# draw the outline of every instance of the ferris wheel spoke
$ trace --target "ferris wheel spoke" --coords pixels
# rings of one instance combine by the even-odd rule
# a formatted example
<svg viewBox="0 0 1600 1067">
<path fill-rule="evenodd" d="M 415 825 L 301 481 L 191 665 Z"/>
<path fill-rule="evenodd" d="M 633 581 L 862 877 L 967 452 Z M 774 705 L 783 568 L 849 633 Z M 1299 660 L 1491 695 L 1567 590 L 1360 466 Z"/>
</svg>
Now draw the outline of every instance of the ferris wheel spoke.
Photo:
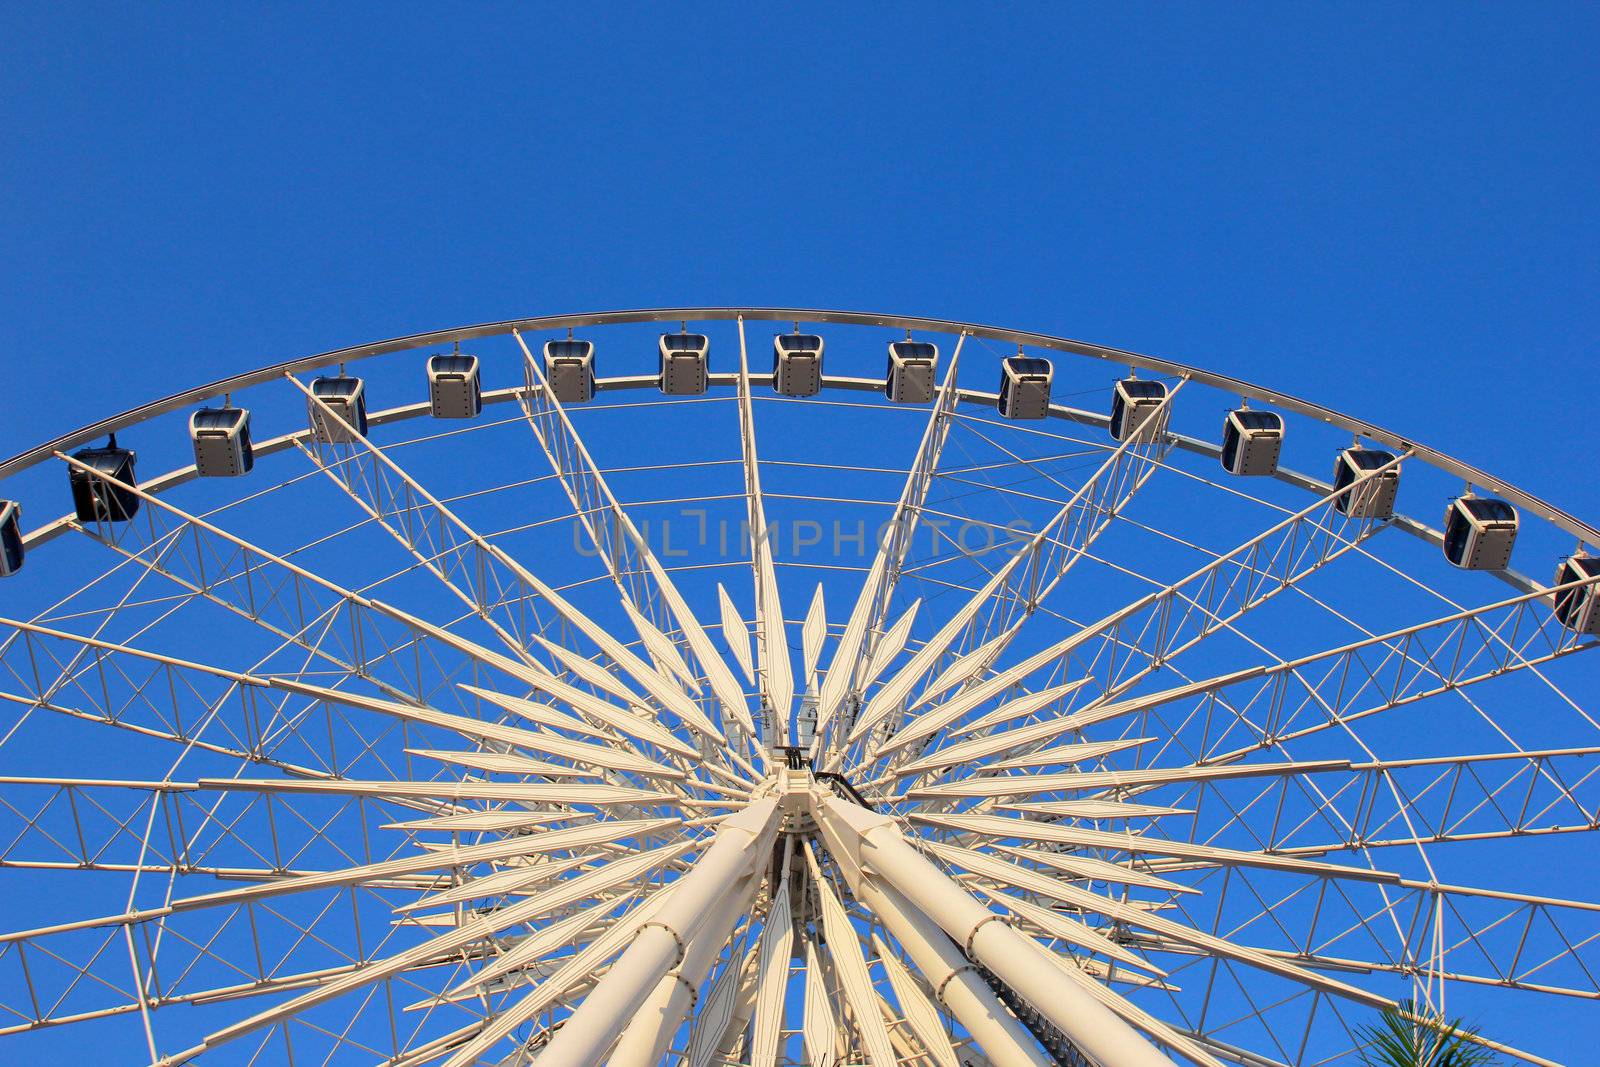
<svg viewBox="0 0 1600 1067">
<path fill-rule="evenodd" d="M 1012 840 L 1033 844 L 1046 842 L 1082 848 L 1117 852 L 1133 856 L 1158 856 L 1188 864 L 1191 860 L 1207 866 L 1242 867 L 1348 880 L 1395 883 L 1401 880 L 1398 874 L 1373 869 L 1320 862 L 1307 859 L 1199 844 L 1124 831 L 1098 830 L 1056 822 L 1047 822 L 1024 815 L 1005 817 L 983 815 L 911 814 L 911 821 L 974 837 L 987 846 L 998 847 L 998 842 Z M 1145 862 L 1146 870 L 1163 871 L 1172 869 L 1173 865 Z M 1066 864 L 1093 862 L 1068 855 L 1059 861 Z M 1139 872 L 1130 870 L 1125 878 L 1137 880 Z M 934 843 L 929 846 L 937 849 L 945 846 Z M 1024 852 L 1032 860 L 1034 852 Z"/>
<path fill-rule="evenodd" d="M 1590 902 L 1406 879 L 1392 885 L 1317 878 L 1278 895 L 1259 891 L 1249 870 L 1234 870 L 1217 893 L 1212 922 L 1230 921 L 1232 928 L 1215 934 L 1229 939 L 1245 936 L 1277 942 L 1258 951 L 1276 952 L 1331 971 L 1365 970 L 1403 973 L 1423 971 L 1447 981 L 1600 1000 L 1600 905 Z M 1310 926 L 1288 915 L 1308 899 L 1315 912 Z M 1171 967 L 1175 976 L 1204 961 Z M 1229 903 L 1228 894 L 1249 893 L 1242 903 Z"/>
<path fill-rule="evenodd" d="M 428 646 L 438 630 L 419 627 L 404 613 L 374 611 L 375 602 L 137 488 L 117 481 L 69 457 L 66 462 L 117 489 L 139 497 L 144 518 L 98 534 L 85 526 L 83 531 L 126 557 L 139 558 L 142 552 L 129 544 L 147 524 L 155 543 L 172 531 L 184 534 L 174 543 L 191 546 L 193 557 L 167 556 L 172 562 L 158 567 L 151 559 L 140 560 L 171 580 L 327 661 L 341 672 L 357 675 L 395 696 L 426 701 L 455 691 L 449 680 L 469 663 L 485 669 L 508 662 L 506 657 L 484 655 L 480 647 L 460 639 L 452 645 L 453 652 L 473 654 L 465 664 L 458 655 L 440 656 L 438 645 Z M 381 666 L 398 672 L 377 673 Z M 398 621 L 405 632 L 394 632 Z M 175 529 L 162 531 L 163 522 Z"/>
<path fill-rule="evenodd" d="M 1130 604 L 1078 634 L 1068 653 L 1096 641 L 1100 644 L 1086 666 L 1095 677 L 1099 692 L 1096 703 L 1116 698 L 1207 637 L 1234 624 L 1250 612 L 1351 551 L 1386 527 L 1386 522 L 1363 516 L 1347 517 L 1338 506 L 1368 482 L 1398 470 L 1410 452 L 1356 479 L 1348 486 L 1304 508 L 1181 579 Z"/>
<path fill-rule="evenodd" d="M 545 382 L 544 373 L 519 333 L 512 331 L 524 355 L 525 389 L 520 398 L 525 416 L 567 492 L 577 516 L 624 597 L 659 629 L 671 629 L 663 623 L 675 623 L 706 675 L 722 709 L 724 721 L 738 724 L 746 734 L 746 744 L 760 762 L 766 759 L 743 690 L 674 583 L 607 484 L 559 400 Z"/>
<path fill-rule="evenodd" d="M 697 1015 L 685 1055 L 687 1067 L 711 1067 L 714 1058 L 731 1052 L 729 1046 L 743 1031 L 745 1005 L 753 1000 L 752 970 L 757 950 L 752 947 L 742 953 L 731 955 L 706 999 L 705 1007 Z"/>
<path fill-rule="evenodd" d="M 695 844 L 685 842 L 637 854 L 562 883 L 537 895 L 507 907 L 473 915 L 470 919 L 421 943 L 386 957 L 370 959 L 362 969 L 325 983 L 301 995 L 207 1035 L 201 1044 L 183 1054 L 188 1058 L 219 1047 L 252 1032 L 302 1014 L 323 1003 L 417 966 L 421 961 L 458 950 L 504 930 L 616 886 L 644 877 L 662 865 L 674 862 Z"/>
<path fill-rule="evenodd" d="M 1303 856 L 1459 841 L 1483 841 L 1600 830 L 1600 746 L 1584 748 L 1372 761 L 1351 765 L 1346 776 L 1332 771 L 1317 774 L 1324 787 L 1312 794 L 1295 774 L 1271 779 L 1247 802 L 1207 827 L 1208 836 L 1219 837 L 1243 828 L 1262 852 Z M 1205 782 L 1184 802 L 1198 806 L 1226 800 Z M 1246 811 L 1273 808 L 1270 823 L 1257 829 Z M 1291 802 L 1298 799 L 1314 806 L 1307 812 Z"/>
<path fill-rule="evenodd" d="M 698 935 L 719 925 L 719 917 L 744 910 L 756 880 L 745 875 L 766 853 L 777 826 L 778 809 L 774 799 L 756 800 L 736 816 L 722 823 L 709 845 L 684 876 L 656 895 L 661 904 L 646 926 L 640 927 L 619 957 L 554 1036 L 539 1057 L 549 1067 L 580 1067 L 597 1062 L 619 1037 L 633 1015 L 672 967 L 682 962 L 686 949 Z M 532 995 L 505 1012 L 449 1061 L 451 1067 L 464 1067 L 544 1007 Z"/>
<path fill-rule="evenodd" d="M 772 556 L 772 547 L 762 491 L 753 412 L 750 395 L 749 369 L 743 318 L 738 319 L 739 353 L 738 407 L 748 526 L 751 538 L 751 549 L 758 625 L 757 642 L 759 671 L 766 702 L 763 739 L 772 744 L 787 744 L 794 691 L 794 682 L 780 593 Z"/>
<path fill-rule="evenodd" d="M 873 952 L 886 974 L 897 1001 L 910 1029 L 936 1067 L 958 1067 L 950 1036 L 946 1031 L 932 1000 L 878 934 L 874 933 L 870 936 Z"/>
<path fill-rule="evenodd" d="M 877 998 L 856 931 L 832 886 L 819 867 L 814 853 L 808 844 L 801 849 L 819 903 L 823 930 L 837 977 L 860 1033 L 864 1052 L 871 1064 L 892 1067 L 897 1061 L 887 1028 L 877 1007 Z"/>
<path fill-rule="evenodd" d="M 1264 731 L 1259 742 L 1207 757 L 1210 762 L 1226 762 L 1263 747 L 1290 742 L 1450 691 L 1457 691 L 1599 646 L 1599 642 L 1563 626 L 1548 605 L 1552 590 L 1537 590 L 1270 666 L 1255 676 L 1221 686 L 1212 694 L 1230 693 L 1234 707 L 1247 708 L 1259 705 Z M 1575 589 L 1600 585 L 1599 576 L 1558 588 Z M 1235 686 L 1253 687 L 1234 694 Z"/>
<path fill-rule="evenodd" d="M 323 766 L 286 760 L 282 751 L 305 724 L 305 713 L 288 713 L 286 696 L 276 704 L 265 678 L 0 617 L 0 626 L 13 630 L 19 639 L 7 643 L 1 661 L 0 699 L 105 725 L 309 777 L 339 776 L 352 766 L 336 752 L 307 749 L 305 754 L 325 761 Z M 330 736 L 338 731 L 331 715 L 321 722 Z"/>
<path fill-rule="evenodd" d="M 872 636 L 880 632 L 887 617 L 891 595 L 900 576 L 930 486 L 937 472 L 957 401 L 956 374 L 967 333 L 961 333 L 932 408 L 905 483 L 886 527 L 888 535 L 880 544 L 822 680 L 818 702 L 817 736 L 811 751 L 815 758 L 826 730 L 843 701 L 852 690 L 869 684 L 860 680 L 860 673 L 873 656 Z"/>
<path fill-rule="evenodd" d="M 352 865 L 377 862 L 373 841 L 346 824 L 364 824 L 371 813 L 355 801 L 303 811 L 293 800 L 244 804 L 227 813 L 218 812 L 215 799 L 193 783 L 33 777 L 0 779 L 8 795 L 5 845 L 0 854 L 4 866 L 66 872 L 76 870 L 153 873 L 248 882 L 264 882 L 312 873 L 301 866 L 308 862 L 342 862 Z"/>
<path fill-rule="evenodd" d="M 0 1004 L 1 1029 L 16 1032 L 140 1011 L 167 1005 L 238 999 L 310 987 L 360 974 L 374 945 L 361 943 L 362 922 L 382 917 L 394 887 L 362 887 L 333 893 L 293 910 L 272 901 L 243 902 L 231 908 L 207 909 L 178 916 L 162 910 L 110 927 L 69 923 L 0 935 L 0 969 L 7 973 L 8 987 L 26 990 L 31 1005 Z M 419 953 L 410 961 L 414 967 L 456 963 L 461 951 L 481 951 L 484 946 L 465 938 L 452 955 Z M 121 969 L 105 965 L 121 956 Z M 134 972 L 125 966 L 132 951 Z M 379 942 L 399 935 L 390 930 Z"/>
<path fill-rule="evenodd" d="M 363 513 L 389 533 L 434 578 L 481 618 L 518 658 L 528 658 L 534 638 L 550 631 L 551 621 L 542 618 L 541 604 L 549 603 L 543 584 L 535 581 L 501 549 L 491 543 L 431 493 L 386 451 L 385 452 L 291 374 L 284 377 L 305 395 L 321 423 L 341 427 L 340 441 L 324 441 L 314 434 L 294 441 L 301 452 L 357 505 Z"/>
<path fill-rule="evenodd" d="M 753 1026 L 749 1055 L 751 1067 L 775 1067 L 787 994 L 790 964 L 795 936 L 791 903 L 791 890 L 794 841 L 786 840 L 778 878 L 778 887 L 773 893 L 758 946 L 757 979 L 752 1019 Z"/>
<path fill-rule="evenodd" d="M 1079 887 L 989 854 L 957 846 L 929 843 L 924 847 L 941 859 L 1001 886 L 1011 886 L 1096 914 L 1168 936 L 1215 957 L 1227 958 L 1359 1003 L 1381 1008 L 1392 1003 L 1389 999 L 1258 952 L 1252 948 L 1161 917 L 1152 912 Z"/>
<path fill-rule="evenodd" d="M 972 625 L 981 609 L 993 607 L 997 613 L 991 624 L 1026 605 L 1036 604 L 1050 593 L 1154 470 L 1152 458 L 1171 445 L 1165 432 L 1148 437 L 1136 434 L 1120 444 L 1051 519 L 975 595 L 971 597 L 913 657 L 873 695 L 845 739 L 848 744 L 858 743 L 874 728 L 902 709 L 914 686 L 945 653 L 969 651 L 965 640 L 981 641 L 980 627 Z M 998 625 L 1007 640 L 1016 632 L 1017 625 Z M 1162 413 L 1181 387 L 1182 381 L 1163 399 Z M 861 762 L 870 763 L 878 746 L 871 745 Z M 843 749 L 837 750 L 829 766 L 836 766 L 845 756 Z M 893 737 L 898 724 L 888 725 L 883 741 Z M 997 656 L 1007 641 L 1003 640 L 993 647 Z"/>
</svg>

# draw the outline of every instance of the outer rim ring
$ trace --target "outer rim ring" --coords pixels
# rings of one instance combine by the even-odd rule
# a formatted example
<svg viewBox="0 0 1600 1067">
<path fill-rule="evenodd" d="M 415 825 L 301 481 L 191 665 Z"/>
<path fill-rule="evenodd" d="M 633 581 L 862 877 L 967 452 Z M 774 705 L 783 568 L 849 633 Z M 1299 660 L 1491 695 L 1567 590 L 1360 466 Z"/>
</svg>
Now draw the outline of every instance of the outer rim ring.
<svg viewBox="0 0 1600 1067">
<path fill-rule="evenodd" d="M 440 344 L 527 331 L 680 320 L 711 321 L 739 319 L 849 324 L 956 334 L 1084 356 L 1189 379 L 1334 425 L 1396 450 L 1412 449 L 1414 457 L 1476 486 L 1492 491 L 1518 507 L 1541 517 L 1588 544 L 1600 548 L 1600 530 L 1565 511 L 1490 474 L 1404 436 L 1315 403 L 1236 379 L 1154 356 L 1045 334 L 923 317 L 820 309 L 710 307 L 625 310 L 533 317 L 420 333 L 326 352 L 275 364 L 168 396 L 83 427 L 0 462 L 0 481 L 50 458 L 54 452 L 73 449 L 156 416 L 293 373 Z"/>
</svg>

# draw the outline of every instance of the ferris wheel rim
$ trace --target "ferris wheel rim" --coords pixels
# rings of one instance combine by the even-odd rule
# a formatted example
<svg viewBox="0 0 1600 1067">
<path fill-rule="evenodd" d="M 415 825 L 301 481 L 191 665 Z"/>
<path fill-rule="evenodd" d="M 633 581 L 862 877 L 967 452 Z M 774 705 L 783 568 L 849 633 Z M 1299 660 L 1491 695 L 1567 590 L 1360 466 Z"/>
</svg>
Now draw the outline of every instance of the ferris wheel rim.
<svg viewBox="0 0 1600 1067">
<path fill-rule="evenodd" d="M 755 378 L 748 374 L 748 370 L 744 366 L 743 346 L 741 343 L 741 373 L 737 375 L 724 375 L 714 376 L 713 380 L 719 385 L 735 384 L 738 385 L 740 394 L 739 398 L 741 406 L 741 423 L 742 427 L 746 427 L 750 423 L 749 398 L 749 384 Z M 953 357 L 946 388 L 948 392 L 949 399 L 951 400 L 950 409 L 952 417 L 955 417 L 954 408 L 954 402 L 958 396 L 961 400 L 971 402 L 975 404 L 991 402 L 994 399 L 993 394 L 985 394 L 967 390 L 960 390 L 953 386 L 954 374 L 954 359 Z M 744 438 L 747 450 L 743 458 L 743 462 L 746 470 L 747 477 L 758 477 L 763 463 L 756 456 L 753 443 L 754 439 L 753 428 L 749 428 L 745 434 Z M 841 378 L 834 380 L 832 384 L 839 389 L 863 391 L 880 389 L 883 383 L 880 381 L 868 378 L 851 378 L 847 379 Z M 1098 426 L 1103 428 L 1106 424 L 1104 416 L 1086 412 L 1082 413 L 1072 413 L 1072 409 L 1067 409 L 1058 407 L 1051 412 L 1059 417 L 1073 419 L 1081 423 Z M 500 399 L 510 400 L 514 399 L 521 400 L 531 400 L 537 398 L 548 398 L 551 391 L 547 387 L 539 389 L 535 389 L 531 386 L 521 389 L 515 389 L 503 391 L 504 395 Z M 625 389 L 626 388 L 638 388 L 653 384 L 654 379 L 650 377 L 637 377 L 628 379 L 611 379 L 609 380 L 613 388 Z M 785 628 L 798 622 L 798 618 L 791 619 L 790 617 L 782 612 L 781 605 L 777 605 L 776 613 L 768 622 L 775 621 L 778 625 L 778 629 L 780 633 L 784 632 Z M 755 508 L 764 497 L 758 482 L 753 489 L 747 482 L 746 490 L 747 502 L 751 508 Z M 408 770 L 404 777 L 397 777 L 389 785 L 395 787 L 389 792 L 384 795 L 391 797 L 403 795 L 398 791 L 399 783 L 413 781 L 413 777 Z M 913 664 L 919 662 L 923 659 L 921 648 L 926 646 L 918 645 L 916 641 L 904 646 L 904 650 L 912 655 Z M 956 855 L 947 866 L 952 865 L 957 868 L 961 868 L 966 870 L 981 880 L 985 876 L 980 874 L 978 870 L 969 866 L 965 866 L 962 861 L 960 855 Z M 198 790 L 209 790 L 218 788 L 218 784 L 223 781 L 219 779 L 204 778 L 199 780 L 195 787 Z M 603 468 L 592 462 L 585 451 L 584 459 L 589 463 L 592 468 L 591 473 L 597 478 L 612 473 L 611 468 Z M 370 454 L 371 458 L 375 459 L 382 454 L 380 449 L 372 443 L 362 440 L 360 447 L 366 449 Z M 1436 889 L 1441 888 L 1437 882 L 1418 882 L 1413 884 L 1399 883 L 1403 885 L 1407 888 L 1414 888 L 1425 889 L 1429 887 Z M 884 406 L 881 402 L 870 405 L 865 404 L 857 405 L 853 404 L 845 405 L 840 402 L 832 402 L 835 403 L 840 403 L 840 406 L 859 407 L 863 409 L 871 408 L 881 410 Z M 537 373 L 537 369 L 533 367 L 536 358 L 524 347 L 524 354 L 530 366 L 531 373 Z M 981 838 L 987 831 L 986 827 L 973 825 L 969 829 L 969 833 L 977 835 Z M 246 791 L 260 787 L 260 784 L 254 780 L 247 780 L 243 786 L 235 787 Z M 550 401 L 553 413 L 561 418 L 558 420 L 564 423 L 566 419 L 559 406 L 554 404 L 554 401 Z M 720 657 L 719 664 L 724 670 L 727 666 L 726 657 L 722 656 L 717 650 L 712 649 L 714 658 Z M 648 646 L 650 640 L 648 631 L 640 627 L 639 636 L 643 642 Z M 1371 861 L 1365 857 L 1365 852 L 1370 842 L 1363 841 L 1359 846 L 1363 852 L 1363 862 L 1370 864 Z M 1184 755 L 1181 747 L 1176 758 L 1179 764 L 1194 757 Z M 993 930 L 997 930 L 1001 924 L 995 921 L 991 918 L 985 918 L 983 922 L 989 924 Z M 750 688 L 736 682 L 736 688 L 746 695 L 750 694 Z M 1150 460 L 1150 466 L 1152 470 L 1165 465 L 1157 459 Z M 770 688 L 771 684 L 769 679 L 756 688 L 756 693 L 760 693 L 763 688 Z M 447 631 L 453 629 L 453 624 L 441 623 L 438 628 L 442 631 Z M 866 763 L 870 765 L 877 758 L 875 752 L 867 754 Z M 779 398 L 773 401 L 778 404 L 799 403 L 803 403 L 803 401 L 790 401 Z M 236 1027 L 230 1026 L 227 1030 L 217 1032 L 221 1035 L 230 1034 L 236 1032 Z M 930 661 L 917 671 L 917 675 L 919 676 L 926 671 L 933 661 L 929 660 Z M 568 424 L 567 430 L 571 432 L 575 441 L 579 439 L 575 429 Z M 756 512 L 752 512 L 751 528 L 754 529 L 761 525 L 756 522 L 754 516 Z M 1228 1025 L 1233 1025 L 1225 1022 L 1224 1025 L 1219 1028 L 1213 1025 L 1212 1030 L 1226 1031 Z M 930 686 L 929 691 L 931 692 L 938 689 L 939 683 L 936 679 Z M 1413 842 L 1419 849 L 1423 849 L 1424 841 L 1420 838 Z M 419 409 L 425 409 L 426 405 L 413 406 L 419 408 L 412 413 L 421 415 L 424 412 Z M 758 574 L 762 566 L 755 559 L 751 559 L 751 564 L 757 567 Z M 1127 447 L 1125 443 L 1122 448 L 1115 448 L 1111 450 L 1114 453 L 1119 454 Z M 973 936 L 977 931 L 975 929 L 967 935 L 967 940 L 970 945 Z M 1176 436 L 1169 433 L 1163 437 L 1164 442 L 1169 443 L 1171 438 Z M 804 464 L 804 466 L 821 468 L 826 466 L 826 464 Z M 613 505 L 620 509 L 623 506 L 620 500 L 613 499 Z M 289 439 L 293 440 L 303 436 L 303 434 L 297 432 L 297 434 L 289 435 Z M 154 492 L 151 486 L 137 487 L 143 491 Z M 1379 846 L 1397 843 L 1388 841 L 1380 841 L 1376 843 Z M 758 602 L 757 607 L 758 613 L 762 608 L 760 601 L 761 595 L 758 591 Z M 814 879 L 819 885 L 823 884 L 825 880 L 819 876 Z M 1403 805 L 1406 803 L 1406 799 L 1397 795 L 1396 799 Z M 1227 829 L 1233 825 L 1233 820 L 1229 820 L 1222 829 Z M 808 853 L 807 859 L 815 866 L 815 859 Z M 810 972 L 818 971 L 815 964 L 811 964 L 809 968 Z M 273 557 L 275 562 L 283 562 L 285 557 L 277 557 Z M 295 380 L 294 384 L 304 391 L 305 387 Z M 1158 849 L 1152 851 L 1165 852 L 1170 852 L 1170 847 L 1165 849 Z M 972 845 L 973 849 L 988 847 L 987 845 Z M 430 758 L 437 756 L 437 753 L 423 753 Z M 1230 937 L 1241 931 L 1237 930 L 1229 930 Z M 270 377 L 276 378 L 280 377 L 275 369 Z M 671 573 L 671 568 L 663 568 L 663 574 Z M 1097 474 L 1090 477 L 1090 483 L 1100 476 Z M 770 569 L 773 565 L 771 561 L 766 561 L 766 566 Z M 782 661 L 783 664 L 788 664 L 788 658 L 786 655 Z M 870 715 L 873 708 L 869 705 L 866 712 Z M 1389 762 L 1394 766 L 1400 766 L 1399 762 L 1393 761 Z M 395 415 L 396 420 L 402 417 L 410 417 L 407 415 Z M 767 316 L 774 319 L 778 318 L 777 313 Z M 412 409 L 395 409 L 396 411 L 404 412 Z M 772 669 L 770 665 L 763 667 L 764 671 Z M 947 750 L 946 755 L 953 755 L 953 750 Z M 663 584 L 670 585 L 670 581 L 663 579 Z M 1546 1062 L 1535 1059 L 1532 1059 L 1528 1062 Z M 938 814 L 938 808 L 931 809 L 934 814 Z M 664 317 L 659 317 L 654 321 L 664 321 Z M 980 418 L 975 421 L 983 422 L 990 421 Z M 1175 1033 L 1174 1036 L 1183 1037 L 1183 1033 Z M 1054 765 L 1054 761 L 1045 761 L 1050 765 Z M 755 685 L 755 680 L 752 676 L 751 681 L 752 685 Z M 745 668 L 746 675 L 750 673 L 749 668 Z M 823 772 L 819 777 L 825 777 L 827 772 Z M 804 317 L 805 313 L 793 313 Z M 613 574 L 612 579 L 617 581 L 617 576 Z M 25 933 L 35 933 L 38 931 L 25 931 Z M 1414 454 L 1414 450 L 1408 450 L 1409 454 Z M 377 607 L 377 601 L 373 601 L 374 607 Z M 1155 951 L 1162 951 L 1158 945 Z M 910 671 L 910 666 L 906 666 L 905 670 Z M 1537 753 L 1531 754 L 1524 753 L 1524 755 L 1538 755 Z M 764 401 L 774 399 L 764 397 Z M 603 578 L 597 578 L 596 581 L 603 581 Z M 975 590 L 968 589 L 967 592 L 971 593 Z M 1302 486 L 1302 488 L 1313 488 L 1315 487 Z M 1381 636 L 1375 640 L 1384 640 Z M 1187 677 L 1180 673 L 1178 677 Z M 988 836 L 993 837 L 994 833 L 989 833 Z M 620 405 L 625 407 L 631 405 L 624 404 Z M 396 466 L 396 472 L 399 473 L 399 468 Z M 820 585 L 819 588 L 819 595 L 818 599 L 820 600 Z M 1463 759 L 1474 758 L 1472 757 L 1463 757 Z M 649 501 L 645 501 L 646 504 L 653 503 Z M 830 670 L 832 670 L 832 663 L 830 662 Z M 1007 795 L 1011 794 L 1008 792 L 1002 791 Z M 891 792 L 891 798 L 896 794 Z M 1364 923 L 1368 920 L 1362 919 L 1361 921 Z M 922 505 L 918 504 L 918 508 L 921 509 Z M 838 653 L 836 648 L 835 654 L 837 657 Z M 837 966 L 837 957 L 835 957 L 835 962 Z M 666 401 L 665 403 L 672 403 L 672 401 Z M 1052 501 L 1052 503 L 1060 503 L 1057 501 Z M 785 312 L 785 317 L 790 313 Z M 223 534 L 220 530 L 216 533 Z M 755 792 L 760 792 L 759 787 Z M 1427 855 L 1425 850 L 1422 855 Z M 1172 392 L 1176 393 L 1176 387 Z M 541 437 L 541 445 L 544 441 Z M 313 456 L 313 462 L 317 462 Z M 1078 497 L 1074 495 L 1074 501 Z M 1241 821 L 1240 826 L 1245 825 Z M 911 795 L 906 792 L 905 796 Z M 820 313 L 809 313 L 814 315 Z M 741 336 L 742 334 L 742 323 L 741 325 Z M 1194 891 L 1198 892 L 1201 890 L 1197 889 Z M 137 967 L 137 960 L 134 965 Z M 1077 417 L 1082 414 L 1082 418 Z M 399 442 L 402 444 L 409 442 Z M 390 533 L 395 533 L 391 529 Z M 764 657 L 766 652 L 762 652 Z M 1076 756 L 1072 758 L 1076 761 Z M 1349 994 L 1339 994 L 1347 996 Z M 1215 455 L 1214 451 L 1210 454 Z M 130 649 L 124 651 L 133 651 Z M 697 657 L 700 654 L 696 652 Z M 1557 901 L 1556 903 L 1565 903 Z M 433 502 L 437 505 L 437 501 Z M 701 806 L 705 806 L 702 802 Z M 983 891 L 987 894 L 987 890 Z M 1195 925 L 1191 921 L 1191 925 Z M 742 560 L 740 565 L 743 565 Z M 697 626 L 701 624 L 696 623 Z M 786 665 L 785 670 L 788 669 Z M 357 782 L 358 785 L 362 783 Z M 732 958 L 730 955 L 730 962 Z M 546 448 L 548 452 L 548 446 Z"/>
<path fill-rule="evenodd" d="M 720 306 L 615 310 L 529 317 L 423 332 L 323 352 L 270 365 L 173 394 L 124 411 L 25 450 L 0 463 L 0 482 L 66 451 L 165 414 L 292 374 L 444 344 L 532 331 L 680 321 L 791 321 L 927 331 L 1062 352 L 1184 378 L 1338 427 L 1391 448 L 1410 451 L 1411 457 L 1459 478 L 1470 486 L 1488 489 L 1579 539 L 1580 544 L 1600 548 L 1600 528 L 1529 492 L 1426 444 L 1334 409 L 1295 396 L 1191 365 L 1134 351 L 1041 333 L 944 319 L 858 311 L 798 308 Z"/>
</svg>

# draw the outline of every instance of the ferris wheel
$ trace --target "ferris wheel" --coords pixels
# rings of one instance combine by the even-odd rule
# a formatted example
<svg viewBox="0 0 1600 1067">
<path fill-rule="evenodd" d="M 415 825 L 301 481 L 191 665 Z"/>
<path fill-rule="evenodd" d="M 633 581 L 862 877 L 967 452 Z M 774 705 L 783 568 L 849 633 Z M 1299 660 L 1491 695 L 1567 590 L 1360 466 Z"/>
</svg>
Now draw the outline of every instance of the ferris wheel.
<svg viewBox="0 0 1600 1067">
<path fill-rule="evenodd" d="M 270 1063 L 957 1067 L 1358 1064 L 1378 1013 L 1468 1017 L 1503 1063 L 1568 1063 L 1600 1000 L 1600 720 L 1600 575 L 1600 531 L 1418 442 L 1290 396 L 1166 360 L 1037 334 L 914 317 L 780 309 L 699 308 L 543 317 L 418 335 L 277 364 L 132 409 L 0 463 L 0 1059 L 10 1062 Z"/>
</svg>

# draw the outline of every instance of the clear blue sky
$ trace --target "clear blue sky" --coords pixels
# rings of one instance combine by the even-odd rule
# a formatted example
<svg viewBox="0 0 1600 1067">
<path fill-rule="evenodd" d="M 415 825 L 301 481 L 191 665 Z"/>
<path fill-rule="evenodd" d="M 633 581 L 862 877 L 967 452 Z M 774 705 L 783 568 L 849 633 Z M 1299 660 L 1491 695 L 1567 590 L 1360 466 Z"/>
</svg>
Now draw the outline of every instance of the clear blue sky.
<svg viewBox="0 0 1600 1067">
<path fill-rule="evenodd" d="M 414 330 L 530 314 L 605 307 L 729 303 L 859 307 L 971 319 L 1059 333 L 1198 362 L 1338 406 L 1456 452 L 1591 519 L 1600 512 L 1600 487 L 1584 472 L 1599 437 L 1593 417 L 1600 218 L 1594 195 L 1600 6 L 1458 5 L 1023 7 L 835 6 L 753 15 L 748 5 L 675 7 L 437 6 L 27 5 L 10 2 L 0 65 L 0 251 L 7 266 L 0 301 L 12 366 L 51 372 L 7 377 L 0 442 L 5 454 L 138 401 L 251 365 Z"/>
</svg>

